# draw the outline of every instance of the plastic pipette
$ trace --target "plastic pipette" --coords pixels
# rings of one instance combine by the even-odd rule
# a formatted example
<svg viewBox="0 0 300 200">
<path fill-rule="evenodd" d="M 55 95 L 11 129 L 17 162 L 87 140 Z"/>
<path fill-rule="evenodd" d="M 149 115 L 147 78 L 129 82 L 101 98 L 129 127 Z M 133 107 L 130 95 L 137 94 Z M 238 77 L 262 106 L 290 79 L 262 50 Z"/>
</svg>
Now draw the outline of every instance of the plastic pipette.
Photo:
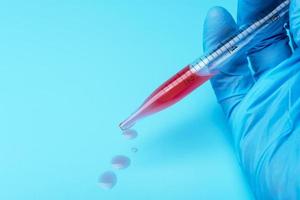
<svg viewBox="0 0 300 200">
<path fill-rule="evenodd" d="M 257 40 L 256 36 L 267 28 L 273 25 L 288 13 L 289 9 L 290 0 L 285 0 L 271 12 L 252 24 L 242 29 L 222 43 L 217 48 L 201 57 L 191 64 L 188 65 L 174 76 L 167 81 L 152 93 L 139 108 L 139 109 L 120 124 L 120 128 L 124 130 L 133 126 L 137 120 L 166 108 L 177 102 L 208 80 L 213 76 L 218 73 L 218 70 L 226 63 L 242 53 L 246 52 L 254 46 L 254 45 L 261 40 Z"/>
</svg>

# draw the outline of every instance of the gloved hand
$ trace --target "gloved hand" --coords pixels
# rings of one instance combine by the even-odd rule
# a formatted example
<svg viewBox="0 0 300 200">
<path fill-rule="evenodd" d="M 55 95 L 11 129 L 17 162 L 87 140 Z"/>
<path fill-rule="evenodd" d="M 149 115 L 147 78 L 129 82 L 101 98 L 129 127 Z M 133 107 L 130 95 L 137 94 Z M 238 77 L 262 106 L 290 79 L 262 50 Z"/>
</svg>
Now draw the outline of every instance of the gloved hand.
<svg viewBox="0 0 300 200">
<path fill-rule="evenodd" d="M 245 172 L 256 198 L 261 199 L 300 199 L 300 51 L 298 47 L 300 43 L 300 0 L 291 0 L 290 15 L 286 20 L 290 25 L 291 42 L 281 21 L 277 26 L 266 34 L 266 38 L 246 54 L 234 60 L 222 69 L 220 73 L 213 78 L 211 82 L 216 94 L 217 98 L 225 113 L 232 130 L 234 140 L 242 166 Z M 212 8 L 207 15 L 204 27 L 204 51 L 209 51 L 234 32 L 237 28 L 252 22 L 274 9 L 283 0 L 239 0 L 237 24 L 224 8 L 218 7 Z"/>
</svg>

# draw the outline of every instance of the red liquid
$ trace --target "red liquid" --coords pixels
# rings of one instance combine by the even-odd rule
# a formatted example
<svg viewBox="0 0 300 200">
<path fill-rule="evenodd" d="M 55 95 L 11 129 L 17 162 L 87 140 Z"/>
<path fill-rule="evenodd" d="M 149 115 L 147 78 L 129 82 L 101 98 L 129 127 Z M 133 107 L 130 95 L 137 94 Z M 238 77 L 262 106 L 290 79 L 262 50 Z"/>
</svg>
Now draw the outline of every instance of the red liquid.
<svg viewBox="0 0 300 200">
<path fill-rule="evenodd" d="M 137 120 L 141 118 L 162 110 L 174 104 L 183 98 L 209 79 L 211 78 L 211 75 L 198 75 L 190 70 L 190 66 L 187 66 L 163 84 L 157 89 L 149 96 L 138 110 L 126 120 L 120 124 L 121 129 L 126 129 L 131 127 Z"/>
</svg>

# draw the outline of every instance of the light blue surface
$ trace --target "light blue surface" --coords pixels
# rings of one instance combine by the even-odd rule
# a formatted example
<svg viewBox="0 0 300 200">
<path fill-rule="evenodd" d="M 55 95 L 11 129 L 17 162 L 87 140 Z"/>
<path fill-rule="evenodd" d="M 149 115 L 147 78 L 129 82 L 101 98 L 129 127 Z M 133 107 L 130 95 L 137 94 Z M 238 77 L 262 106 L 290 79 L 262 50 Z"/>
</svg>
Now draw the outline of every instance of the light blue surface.
<svg viewBox="0 0 300 200">
<path fill-rule="evenodd" d="M 125 141 L 117 125 L 141 103 L 147 95 L 163 81 L 202 53 L 202 26 L 206 12 L 211 6 L 222 5 L 235 13 L 236 0 L 196 0 L 183 2 L 169 1 L 40 1 L 2 1 L 0 8 L 0 39 L 1 43 L 0 76 L 0 162 L 0 199 L 11 200 L 34 200 L 99 199 L 103 200 L 140 199 L 151 200 L 166 199 L 170 200 L 229 199 L 233 200 L 252 199 L 250 191 L 235 156 L 230 135 L 223 115 L 209 84 L 202 87 L 174 107 L 142 121 L 136 128 L 140 135 L 135 141 Z M 109 191 L 102 190 L 97 183 L 98 176 L 104 171 L 111 169 L 110 160 L 115 154 L 124 154 L 130 156 L 133 164 L 128 169 L 117 172 L 118 182 L 115 188 Z M 130 152 L 130 147 L 137 147 L 140 151 L 135 154 Z"/>
</svg>

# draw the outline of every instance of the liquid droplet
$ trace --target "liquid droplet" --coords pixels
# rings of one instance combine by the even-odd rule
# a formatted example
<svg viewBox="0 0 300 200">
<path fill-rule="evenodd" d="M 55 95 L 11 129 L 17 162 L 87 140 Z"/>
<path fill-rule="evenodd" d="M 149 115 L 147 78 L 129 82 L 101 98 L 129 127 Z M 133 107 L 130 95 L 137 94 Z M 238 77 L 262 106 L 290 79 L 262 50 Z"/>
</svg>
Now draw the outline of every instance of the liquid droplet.
<svg viewBox="0 0 300 200">
<path fill-rule="evenodd" d="M 136 130 L 132 129 L 126 129 L 128 130 L 124 130 L 123 133 L 124 137 L 127 139 L 131 140 L 136 138 L 138 134 Z"/>
<path fill-rule="evenodd" d="M 117 155 L 119 156 L 115 156 L 112 160 L 111 163 L 114 168 L 117 169 L 123 169 L 127 168 L 130 164 L 131 162 L 129 158 L 125 156 L 121 155 Z"/>
<path fill-rule="evenodd" d="M 138 149 L 134 147 L 132 149 L 131 147 L 131 151 L 134 153 L 137 153 L 138 151 Z"/>
<path fill-rule="evenodd" d="M 111 189 L 116 185 L 117 181 L 117 177 L 114 172 L 110 171 L 107 171 L 105 172 L 100 176 L 99 181 L 100 186 L 104 189 Z"/>
</svg>

